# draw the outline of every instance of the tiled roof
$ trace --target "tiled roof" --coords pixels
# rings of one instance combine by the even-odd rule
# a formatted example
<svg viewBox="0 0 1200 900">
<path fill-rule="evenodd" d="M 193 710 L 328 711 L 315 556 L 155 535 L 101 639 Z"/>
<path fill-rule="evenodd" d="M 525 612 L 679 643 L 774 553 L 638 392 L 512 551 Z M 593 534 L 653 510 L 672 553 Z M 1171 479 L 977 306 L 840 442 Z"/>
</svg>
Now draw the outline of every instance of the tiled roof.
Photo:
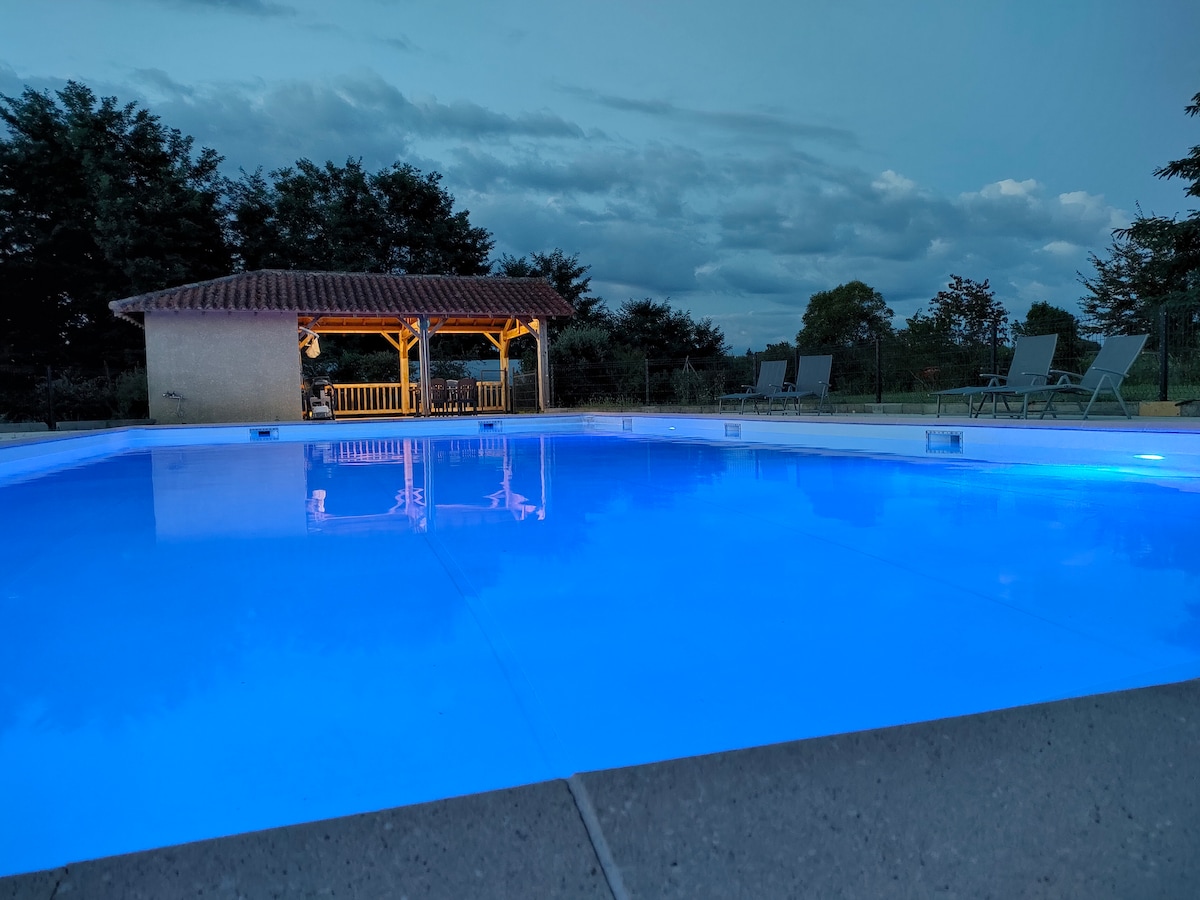
<svg viewBox="0 0 1200 900">
<path fill-rule="evenodd" d="M 108 303 L 116 314 L 167 310 L 264 311 L 294 312 L 301 315 L 506 317 L 511 316 L 554 317 L 573 315 L 573 308 L 542 278 L 479 277 L 261 270 L 170 288 Z"/>
</svg>

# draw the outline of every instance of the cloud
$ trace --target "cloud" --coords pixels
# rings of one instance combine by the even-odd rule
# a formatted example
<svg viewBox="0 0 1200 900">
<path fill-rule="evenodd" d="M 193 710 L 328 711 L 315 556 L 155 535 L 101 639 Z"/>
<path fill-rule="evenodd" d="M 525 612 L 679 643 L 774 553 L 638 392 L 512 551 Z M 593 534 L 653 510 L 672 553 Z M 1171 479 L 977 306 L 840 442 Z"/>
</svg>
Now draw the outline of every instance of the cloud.
<svg viewBox="0 0 1200 900">
<path fill-rule="evenodd" d="M 298 12 L 295 8 L 287 5 L 266 0 L 167 0 L 168 5 L 184 8 L 192 7 L 210 10 L 225 10 L 233 12 L 265 17 L 292 16 Z"/>
<path fill-rule="evenodd" d="M 212 146 L 226 156 L 229 168 L 277 168 L 303 157 L 341 161 L 349 157 L 360 158 L 370 167 L 382 167 L 414 151 L 414 141 L 457 146 L 481 141 L 502 143 L 516 139 L 544 141 L 581 141 L 585 136 L 581 127 L 546 110 L 504 114 L 464 100 L 444 103 L 433 97 L 411 98 L 376 74 L 345 76 L 324 81 L 293 80 L 181 85 L 160 69 L 139 69 L 132 73 L 135 86 L 165 122 L 195 136 L 199 145 Z"/>
<path fill-rule="evenodd" d="M 1046 243 L 1041 249 L 1044 252 L 1059 256 L 1065 256 L 1076 257 L 1082 252 L 1082 248 L 1077 245 L 1067 241 L 1057 240 Z"/>
<path fill-rule="evenodd" d="M 563 91 L 599 106 L 623 112 L 632 112 L 662 120 L 673 120 L 741 135 L 752 135 L 781 139 L 802 139 L 818 141 L 844 149 L 858 148 L 859 140 L 853 132 L 846 129 L 795 121 L 785 116 L 771 113 L 721 110 L 703 110 L 679 106 L 667 100 L 633 98 L 604 94 L 582 88 L 566 87 Z"/>
<path fill-rule="evenodd" d="M 781 116 L 764 113 L 725 115 L 681 108 L 665 101 L 592 95 L 592 105 L 668 124 L 637 138 L 608 139 L 595 123 L 553 109 L 503 110 L 470 101 L 411 95 L 373 73 L 324 79 L 182 84 L 162 69 L 138 69 L 126 85 L 92 84 L 98 94 L 143 102 L 163 120 L 227 156 L 227 170 L 280 167 L 305 157 L 318 161 L 359 158 L 372 170 L 399 160 L 444 174 L 444 185 L 475 223 L 496 236 L 496 255 L 562 249 L 591 266 L 592 290 L 615 307 L 629 298 L 666 298 L 699 316 L 712 316 L 738 348 L 793 338 L 810 295 L 859 278 L 882 292 L 901 325 L 956 274 L 990 282 L 1015 318 L 1038 299 L 1071 309 L 1080 292 L 1074 272 L 1087 266 L 1087 251 L 1108 245 L 1111 229 L 1129 219 L 1098 194 L 1052 187 L 1035 178 L 1008 178 L 950 195 L 885 165 L 868 171 L 851 163 L 836 142 L 849 136 L 818 136 Z M 61 88 L 62 80 L 20 78 L 0 62 L 0 93 L 19 94 L 22 86 Z M 694 125 L 702 122 L 717 134 L 712 140 L 698 138 Z M 673 130 L 675 122 L 688 126 L 686 137 Z"/>
<path fill-rule="evenodd" d="M 909 179 L 889 169 L 885 171 L 871 183 L 871 187 L 886 197 L 903 197 L 911 195 L 916 191 L 916 183 Z"/>
<path fill-rule="evenodd" d="M 795 273 L 789 271 L 780 261 L 766 258 L 759 254 L 750 254 L 745 257 L 735 259 L 727 263 L 706 265 L 697 271 L 697 283 L 712 290 L 719 290 L 739 296 L 773 296 L 786 297 L 794 292 L 797 282 Z"/>
<path fill-rule="evenodd" d="M 162 97 L 169 97 L 178 101 L 191 102 L 197 95 L 196 90 L 192 87 L 178 82 L 171 78 L 169 74 L 163 70 L 155 68 L 141 68 L 132 70 L 135 80 L 143 86 L 149 88 Z"/>
<path fill-rule="evenodd" d="M 396 50 L 403 52 L 413 52 L 416 48 L 412 41 L 404 35 L 395 35 L 397 36 L 377 37 L 377 41 Z"/>
<path fill-rule="evenodd" d="M 1029 198 L 1038 190 L 1039 186 L 1035 180 L 1029 179 L 1018 182 L 1012 179 L 1004 179 L 1004 180 L 987 185 L 982 188 L 978 195 L 988 199 L 995 199 L 1003 197 L 1012 197 Z"/>
</svg>

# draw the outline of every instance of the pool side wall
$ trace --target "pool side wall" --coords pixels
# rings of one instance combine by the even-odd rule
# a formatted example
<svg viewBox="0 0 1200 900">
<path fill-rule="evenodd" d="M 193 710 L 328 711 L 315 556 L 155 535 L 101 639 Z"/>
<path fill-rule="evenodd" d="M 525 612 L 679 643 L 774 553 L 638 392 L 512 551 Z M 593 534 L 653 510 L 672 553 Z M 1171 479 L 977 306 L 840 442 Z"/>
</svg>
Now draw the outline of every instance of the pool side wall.
<svg viewBox="0 0 1200 900">
<path fill-rule="evenodd" d="M 898 419 L 880 422 L 859 422 L 832 418 L 812 420 L 760 417 L 742 418 L 595 414 L 582 417 L 590 431 L 676 439 L 698 439 L 736 444 L 764 444 L 823 450 L 990 463 L 1104 467 L 1144 475 L 1200 474 L 1200 431 L 1168 423 L 1129 423 L 1031 422 L 982 422 L 947 419 Z"/>
<path fill-rule="evenodd" d="M 187 426 L 140 426 L 79 434 L 47 434 L 0 445 L 0 483 L 135 449 L 172 446 L 248 444 L 260 441 L 299 442 L 345 441 L 429 437 L 459 437 L 557 433 L 572 434 L 591 433 L 753 445 L 892 455 L 908 458 L 1071 467 L 1086 466 L 1149 477 L 1200 476 L 1200 430 L 1178 426 L 1178 421 L 1149 423 L 1010 422 L 987 424 L 948 419 L 857 422 L 834 419 L 813 420 L 604 414 L 537 415 L 322 422 L 272 422 Z"/>
</svg>

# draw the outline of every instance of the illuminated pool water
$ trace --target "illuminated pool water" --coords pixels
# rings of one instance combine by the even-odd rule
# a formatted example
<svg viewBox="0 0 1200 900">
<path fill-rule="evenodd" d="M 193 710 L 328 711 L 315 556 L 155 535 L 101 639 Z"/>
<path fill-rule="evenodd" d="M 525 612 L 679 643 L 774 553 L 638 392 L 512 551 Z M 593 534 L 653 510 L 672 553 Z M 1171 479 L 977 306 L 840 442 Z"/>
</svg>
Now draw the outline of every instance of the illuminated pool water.
<svg viewBox="0 0 1200 900">
<path fill-rule="evenodd" d="M 0 484 L 0 518 L 8 551 L 0 576 L 0 875 L 87 858 L 538 781 L 583 771 L 972 712 L 1200 676 L 1200 478 L 1126 475 L 1112 470 L 870 457 L 775 447 L 584 432 L 147 447 Z"/>
</svg>

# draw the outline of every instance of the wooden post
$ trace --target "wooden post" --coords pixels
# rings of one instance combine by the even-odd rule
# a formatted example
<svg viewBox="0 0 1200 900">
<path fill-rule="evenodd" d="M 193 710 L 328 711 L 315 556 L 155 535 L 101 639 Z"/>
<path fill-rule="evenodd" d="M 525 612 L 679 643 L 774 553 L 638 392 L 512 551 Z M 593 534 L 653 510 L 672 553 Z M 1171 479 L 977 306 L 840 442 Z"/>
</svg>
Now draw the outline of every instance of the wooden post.
<svg viewBox="0 0 1200 900">
<path fill-rule="evenodd" d="M 412 414 L 411 382 L 410 375 L 410 358 L 409 351 L 412 344 L 410 336 L 402 332 L 397 335 L 399 346 L 399 357 L 401 396 L 401 409 L 404 414 Z"/>
<path fill-rule="evenodd" d="M 537 367 L 538 403 L 539 411 L 545 413 L 551 402 L 549 386 L 549 337 L 546 318 L 530 320 L 530 328 L 533 332 L 537 346 Z"/>
<path fill-rule="evenodd" d="M 430 376 L 429 341 L 429 320 L 427 316 L 421 316 L 419 320 L 419 371 L 421 402 L 421 415 L 430 416 L 430 388 L 429 384 Z"/>
<path fill-rule="evenodd" d="M 501 404 L 503 409 L 507 414 L 513 412 L 510 400 L 509 379 L 509 346 L 510 340 L 506 331 L 500 333 L 498 342 L 500 359 Z"/>
</svg>

